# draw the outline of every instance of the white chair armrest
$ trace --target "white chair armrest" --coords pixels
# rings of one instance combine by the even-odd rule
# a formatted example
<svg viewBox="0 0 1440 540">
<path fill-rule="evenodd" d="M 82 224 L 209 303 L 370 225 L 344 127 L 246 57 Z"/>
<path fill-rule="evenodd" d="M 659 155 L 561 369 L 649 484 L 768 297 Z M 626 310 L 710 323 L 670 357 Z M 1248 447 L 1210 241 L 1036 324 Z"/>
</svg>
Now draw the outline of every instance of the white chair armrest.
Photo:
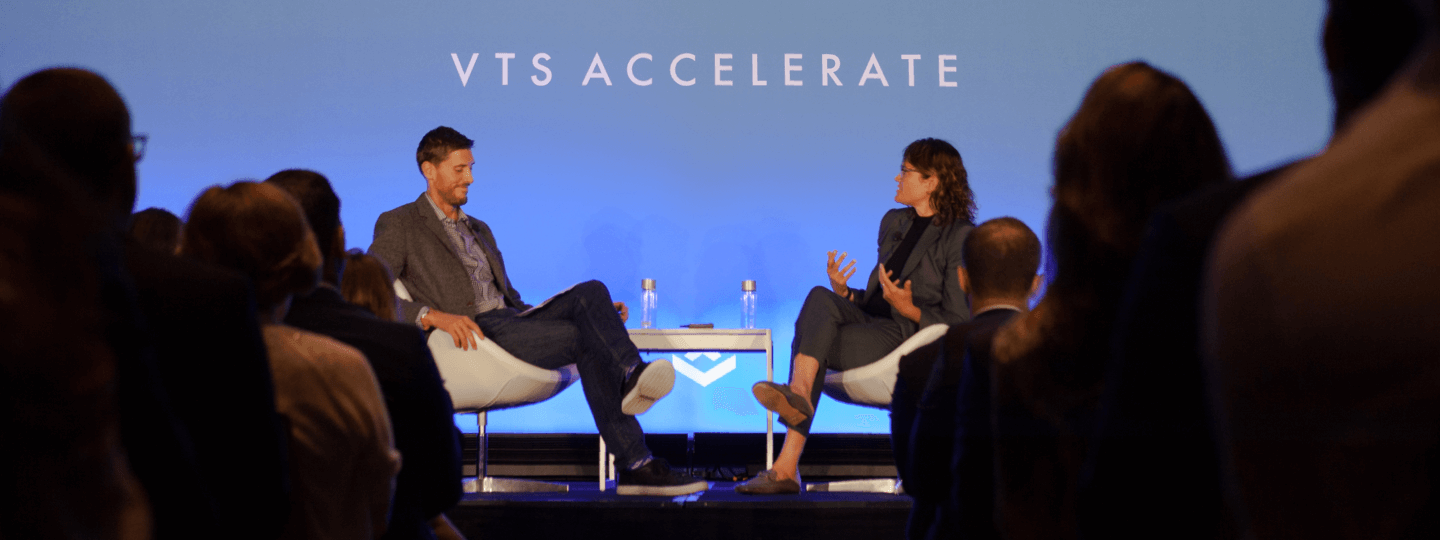
<svg viewBox="0 0 1440 540">
<path fill-rule="evenodd" d="M 893 398 L 894 385 L 898 375 L 898 364 L 901 357 L 943 336 L 948 330 L 948 324 L 934 324 L 918 331 L 890 353 L 873 363 L 845 371 L 828 371 L 825 377 L 824 393 L 839 401 L 859 405 L 882 408 L 889 408 Z"/>
</svg>

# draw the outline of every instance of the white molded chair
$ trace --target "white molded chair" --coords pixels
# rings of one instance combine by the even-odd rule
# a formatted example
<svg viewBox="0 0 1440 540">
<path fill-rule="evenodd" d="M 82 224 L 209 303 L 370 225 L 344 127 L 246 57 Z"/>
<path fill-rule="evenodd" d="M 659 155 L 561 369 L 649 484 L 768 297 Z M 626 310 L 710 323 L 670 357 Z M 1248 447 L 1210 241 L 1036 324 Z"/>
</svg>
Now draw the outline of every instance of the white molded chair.
<svg viewBox="0 0 1440 540">
<path fill-rule="evenodd" d="M 901 357 L 944 336 L 948 329 L 948 324 L 934 324 L 918 331 L 890 353 L 873 363 L 845 371 L 826 371 L 823 392 L 831 398 L 844 403 L 884 409 L 889 409 L 892 401 L 895 382 L 898 376 L 899 362 Z M 897 479 L 870 479 L 812 483 L 806 483 L 806 491 L 904 493 Z"/>
<path fill-rule="evenodd" d="M 464 479 L 465 492 L 568 492 L 569 485 L 518 479 L 489 477 L 486 473 L 488 452 L 487 411 L 520 406 L 544 401 L 558 394 L 580 378 L 575 365 L 568 365 L 554 371 L 533 366 L 513 356 L 489 339 L 478 340 L 478 349 L 466 350 L 455 347 L 452 335 L 438 329 L 431 333 L 428 343 L 445 386 L 450 394 L 455 412 L 472 412 L 477 415 L 478 433 L 477 477 Z M 394 284 L 398 297 L 408 300 L 412 299 L 401 282 L 397 279 Z"/>
</svg>

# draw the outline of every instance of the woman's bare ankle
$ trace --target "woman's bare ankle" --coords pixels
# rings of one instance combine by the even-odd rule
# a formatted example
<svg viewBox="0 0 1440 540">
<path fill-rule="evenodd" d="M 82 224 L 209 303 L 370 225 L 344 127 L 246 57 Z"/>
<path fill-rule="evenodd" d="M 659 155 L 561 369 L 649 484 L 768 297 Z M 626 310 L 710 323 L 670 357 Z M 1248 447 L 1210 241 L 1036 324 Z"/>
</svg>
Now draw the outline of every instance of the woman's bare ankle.
<svg viewBox="0 0 1440 540">
<path fill-rule="evenodd" d="M 772 469 L 777 479 L 785 479 L 796 480 L 798 483 L 799 476 L 798 469 L 798 465 L 794 466 L 786 466 L 779 463 L 775 463 Z"/>
</svg>

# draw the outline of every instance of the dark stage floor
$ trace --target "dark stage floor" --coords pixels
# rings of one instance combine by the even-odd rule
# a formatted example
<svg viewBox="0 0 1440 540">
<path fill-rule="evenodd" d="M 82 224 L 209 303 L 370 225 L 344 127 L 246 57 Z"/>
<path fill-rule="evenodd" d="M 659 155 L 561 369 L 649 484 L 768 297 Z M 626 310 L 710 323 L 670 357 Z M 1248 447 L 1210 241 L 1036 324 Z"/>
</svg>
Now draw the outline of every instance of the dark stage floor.
<svg viewBox="0 0 1440 540">
<path fill-rule="evenodd" d="M 595 482 L 570 482 L 570 493 L 532 494 L 468 494 L 449 516 L 470 540 L 574 538 L 673 538 L 691 540 L 716 539 L 781 539 L 822 538 L 828 540 L 902 538 L 911 500 L 903 495 L 817 492 L 786 496 L 744 496 L 733 493 L 734 482 L 714 482 L 708 491 L 684 497 L 620 497 L 611 489 L 602 493 Z"/>
</svg>

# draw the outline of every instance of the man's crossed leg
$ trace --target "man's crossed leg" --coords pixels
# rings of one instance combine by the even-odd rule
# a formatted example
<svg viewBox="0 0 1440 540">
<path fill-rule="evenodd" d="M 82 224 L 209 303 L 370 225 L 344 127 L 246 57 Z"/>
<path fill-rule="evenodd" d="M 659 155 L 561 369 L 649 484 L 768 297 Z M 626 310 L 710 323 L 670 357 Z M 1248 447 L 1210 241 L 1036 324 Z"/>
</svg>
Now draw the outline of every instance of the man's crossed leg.
<svg viewBox="0 0 1440 540">
<path fill-rule="evenodd" d="M 634 415 L 643 413 L 672 390 L 675 372 L 667 360 L 644 363 L 614 307 L 607 288 L 599 281 L 588 281 L 575 286 L 522 316 L 511 309 L 499 309 L 476 315 L 475 320 L 485 336 L 515 356 L 537 367 L 555 369 L 572 363 L 577 365 L 583 390 L 600 434 L 622 464 L 617 489 L 617 494 L 673 496 L 697 492 L 707 487 L 707 482 L 672 472 L 665 460 L 653 457 L 645 444 L 643 431 Z"/>
</svg>

